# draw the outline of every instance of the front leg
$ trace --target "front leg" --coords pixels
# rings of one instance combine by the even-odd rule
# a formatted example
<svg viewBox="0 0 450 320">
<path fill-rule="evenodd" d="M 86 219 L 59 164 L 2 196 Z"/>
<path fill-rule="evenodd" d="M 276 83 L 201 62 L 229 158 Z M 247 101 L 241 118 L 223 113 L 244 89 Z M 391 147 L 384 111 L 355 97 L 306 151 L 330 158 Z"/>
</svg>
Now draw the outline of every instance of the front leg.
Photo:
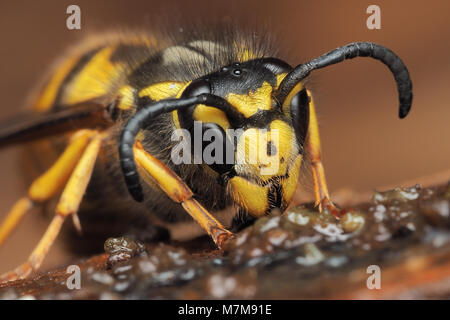
<svg viewBox="0 0 450 320">
<path fill-rule="evenodd" d="M 191 216 L 207 233 L 218 247 L 221 248 L 225 242 L 234 235 L 229 231 L 217 220 L 197 201 L 193 197 L 193 193 L 180 177 L 158 159 L 145 151 L 141 143 L 137 141 L 134 145 L 134 153 L 136 162 L 150 177 L 156 181 L 158 185 L 166 194 L 170 198 L 175 202 L 180 203 L 182 206 Z"/>
<path fill-rule="evenodd" d="M 307 91 L 310 99 L 309 108 L 310 108 L 309 115 L 309 125 L 307 138 L 305 144 L 305 149 L 307 153 L 313 177 L 314 192 L 315 198 L 315 206 L 318 206 L 320 211 L 327 208 L 331 213 L 337 217 L 340 217 L 342 213 L 332 202 L 329 195 L 324 168 L 322 162 L 320 138 L 318 124 L 314 104 L 311 93 Z"/>
</svg>

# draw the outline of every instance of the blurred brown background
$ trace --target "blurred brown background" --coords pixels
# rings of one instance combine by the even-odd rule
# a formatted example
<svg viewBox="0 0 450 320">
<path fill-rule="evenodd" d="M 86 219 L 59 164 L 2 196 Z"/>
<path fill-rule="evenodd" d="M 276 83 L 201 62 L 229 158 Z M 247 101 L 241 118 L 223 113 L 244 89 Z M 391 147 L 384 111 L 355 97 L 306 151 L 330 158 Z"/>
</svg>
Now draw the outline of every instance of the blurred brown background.
<svg viewBox="0 0 450 320">
<path fill-rule="evenodd" d="M 357 41 L 373 41 L 389 47 L 403 59 L 411 73 L 415 96 L 411 113 L 404 121 L 397 118 L 397 94 L 392 75 L 384 66 L 374 60 L 358 59 L 315 72 L 312 83 L 320 120 L 325 166 L 330 189 L 354 188 L 360 192 L 408 181 L 420 181 L 419 177 L 436 174 L 444 178 L 444 172 L 450 168 L 450 86 L 450 25 L 448 15 L 450 4 L 448 0 L 412 1 L 324 1 L 278 0 L 174 1 L 168 5 L 167 1 L 139 0 L 49 1 L 0 0 L 0 118 L 4 119 L 19 112 L 27 95 L 49 66 L 66 47 L 91 32 L 124 26 L 135 27 L 148 25 L 154 16 L 162 13 L 167 16 L 174 10 L 188 19 L 205 21 L 217 19 L 231 18 L 239 24 L 247 22 L 269 24 L 279 33 L 291 64 L 302 62 L 346 43 Z M 0 250 L 0 274 L 24 261 L 44 231 L 47 223 L 35 214 L 29 216 L 14 235 Z M 17 163 L 17 147 L 0 151 L 0 220 L 11 206 L 26 191 Z M 66 27 L 66 7 L 71 4 L 80 5 L 82 14 L 82 30 L 69 32 Z M 381 30 L 368 30 L 366 26 L 366 9 L 371 3 L 381 6 Z M 45 263 L 46 267 L 68 261 L 61 244 L 58 240 Z"/>
</svg>

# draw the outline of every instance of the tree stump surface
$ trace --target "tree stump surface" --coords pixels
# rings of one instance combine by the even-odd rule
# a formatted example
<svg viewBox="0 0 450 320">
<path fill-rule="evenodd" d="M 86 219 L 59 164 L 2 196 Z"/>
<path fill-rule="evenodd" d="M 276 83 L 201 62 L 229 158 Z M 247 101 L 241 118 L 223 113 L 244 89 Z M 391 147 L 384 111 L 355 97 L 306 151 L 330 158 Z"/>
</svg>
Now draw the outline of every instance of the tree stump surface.
<svg viewBox="0 0 450 320">
<path fill-rule="evenodd" d="M 212 248 L 209 239 L 204 237 L 187 243 L 156 243 L 143 245 L 127 238 L 109 239 L 105 246 L 107 252 L 78 262 L 81 272 L 80 289 L 69 290 L 66 283 L 72 281 L 65 267 L 42 274 L 33 276 L 29 279 L 0 284 L 0 298 L 7 299 L 23 298 L 38 299 L 436 299 L 450 299 L 450 182 L 426 188 L 415 186 L 374 193 L 371 201 L 349 207 L 350 211 L 338 220 L 328 211 L 320 213 L 310 204 L 290 208 L 283 215 L 260 218 L 251 226 L 243 230 L 227 243 L 223 251 Z"/>
</svg>

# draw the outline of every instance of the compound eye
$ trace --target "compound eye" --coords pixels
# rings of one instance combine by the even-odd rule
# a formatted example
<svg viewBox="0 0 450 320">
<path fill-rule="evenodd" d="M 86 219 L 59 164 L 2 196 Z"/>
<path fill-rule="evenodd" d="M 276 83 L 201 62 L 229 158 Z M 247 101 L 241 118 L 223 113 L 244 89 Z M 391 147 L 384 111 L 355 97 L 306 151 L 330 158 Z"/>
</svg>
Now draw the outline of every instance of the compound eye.
<svg viewBox="0 0 450 320">
<path fill-rule="evenodd" d="M 290 105 L 290 112 L 293 126 L 295 131 L 296 137 L 297 142 L 301 151 L 308 131 L 309 121 L 309 107 L 310 99 L 306 90 L 307 89 L 301 89 L 292 99 Z"/>
<path fill-rule="evenodd" d="M 184 91 L 182 95 L 182 97 L 191 97 L 201 95 L 199 94 L 211 93 L 211 86 L 208 80 L 204 79 L 197 79 L 199 80 L 194 80 Z"/>
<path fill-rule="evenodd" d="M 202 150 L 203 154 L 203 160 L 215 171 L 221 175 L 230 171 L 231 171 L 234 165 L 234 145 L 227 136 L 222 127 L 214 123 L 202 123 L 203 139 L 203 146 Z"/>
<path fill-rule="evenodd" d="M 306 89 L 303 89 L 297 93 L 292 99 L 290 104 L 291 106 L 291 108 L 295 108 L 298 109 L 308 107 L 310 102 L 309 97 L 307 93 Z"/>
</svg>

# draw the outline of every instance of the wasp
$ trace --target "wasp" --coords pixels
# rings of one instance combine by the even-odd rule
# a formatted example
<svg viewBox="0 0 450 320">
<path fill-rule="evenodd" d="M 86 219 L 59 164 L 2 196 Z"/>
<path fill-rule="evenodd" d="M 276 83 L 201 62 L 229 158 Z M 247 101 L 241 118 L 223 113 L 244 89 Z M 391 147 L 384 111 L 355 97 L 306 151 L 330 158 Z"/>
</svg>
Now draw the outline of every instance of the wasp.
<svg viewBox="0 0 450 320">
<path fill-rule="evenodd" d="M 234 235 L 231 231 L 255 218 L 270 214 L 276 210 L 283 212 L 290 203 L 298 183 L 302 160 L 309 161 L 316 206 L 339 212 L 330 199 L 322 163 L 318 126 L 313 97 L 304 82 L 312 71 L 358 57 L 369 57 L 380 61 L 390 69 L 396 81 L 399 97 L 399 117 L 404 118 L 410 110 L 412 101 L 412 84 L 407 68 L 397 55 L 383 46 L 368 42 L 357 42 L 345 45 L 294 67 L 277 57 L 277 47 L 265 36 L 256 37 L 253 33 L 221 30 L 217 32 L 180 32 L 171 37 L 145 33 L 98 37 L 72 50 L 47 79 L 45 85 L 33 99 L 28 113 L 3 125 L 0 130 L 0 147 L 26 142 L 34 152 L 29 156 L 35 162 L 54 153 L 54 163 L 32 182 L 26 195 L 13 206 L 0 228 L 1 245 L 31 208 L 44 204 L 59 195 L 54 215 L 45 233 L 24 264 L 1 276 L 1 281 L 8 281 L 27 277 L 32 272 L 38 270 L 68 216 L 72 217 L 76 230 L 89 229 L 88 218 L 101 213 L 108 213 L 104 223 L 112 222 L 115 211 L 132 219 L 137 219 L 144 229 L 151 225 L 166 227 L 173 239 L 191 238 L 200 231 L 207 233 L 219 248 Z M 201 123 L 201 131 L 213 130 L 216 142 L 233 146 L 222 157 L 244 153 L 252 148 L 259 148 L 278 161 L 277 170 L 262 174 L 262 162 L 232 162 L 221 159 L 212 163 L 174 163 L 170 154 L 176 143 L 170 137 L 178 128 L 193 134 L 195 122 Z M 247 138 L 229 137 L 227 129 L 241 129 Z M 257 138 L 261 129 L 269 133 L 265 140 Z M 278 143 L 273 143 L 271 133 L 278 132 Z M 129 225 L 120 224 L 124 230 Z"/>
</svg>

